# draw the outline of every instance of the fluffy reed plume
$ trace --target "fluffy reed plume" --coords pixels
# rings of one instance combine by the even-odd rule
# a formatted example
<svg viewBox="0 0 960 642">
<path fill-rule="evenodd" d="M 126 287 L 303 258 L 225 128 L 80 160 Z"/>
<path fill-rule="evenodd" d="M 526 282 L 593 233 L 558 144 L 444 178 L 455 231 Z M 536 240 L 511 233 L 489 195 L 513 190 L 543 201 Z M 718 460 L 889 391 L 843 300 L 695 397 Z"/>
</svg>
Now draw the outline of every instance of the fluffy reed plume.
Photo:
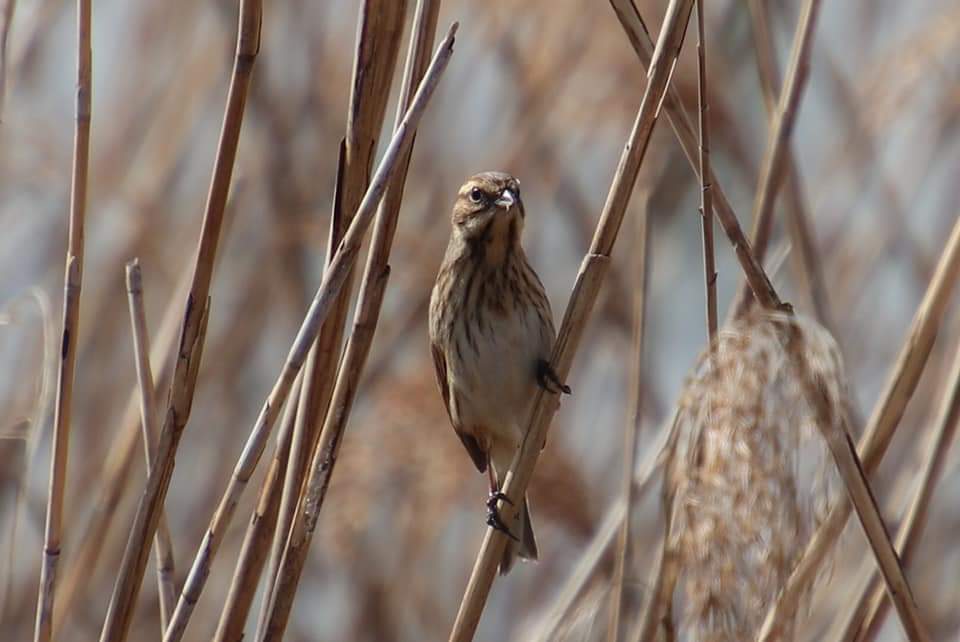
<svg viewBox="0 0 960 642">
<path fill-rule="evenodd" d="M 668 465 L 665 490 L 670 517 L 670 547 L 676 552 L 681 570 L 682 612 L 680 627 L 684 639 L 712 642 L 747 640 L 755 636 L 769 603 L 787 578 L 799 554 L 836 494 L 833 489 L 838 480 L 828 449 L 814 421 L 815 411 L 806 401 L 798 375 L 782 339 L 789 326 L 801 338 L 798 343 L 811 375 L 824 382 L 830 404 L 840 410 L 845 398 L 843 366 L 833 337 L 813 321 L 755 312 L 721 332 L 714 347 L 700 358 L 679 402 L 676 441 Z"/>
</svg>

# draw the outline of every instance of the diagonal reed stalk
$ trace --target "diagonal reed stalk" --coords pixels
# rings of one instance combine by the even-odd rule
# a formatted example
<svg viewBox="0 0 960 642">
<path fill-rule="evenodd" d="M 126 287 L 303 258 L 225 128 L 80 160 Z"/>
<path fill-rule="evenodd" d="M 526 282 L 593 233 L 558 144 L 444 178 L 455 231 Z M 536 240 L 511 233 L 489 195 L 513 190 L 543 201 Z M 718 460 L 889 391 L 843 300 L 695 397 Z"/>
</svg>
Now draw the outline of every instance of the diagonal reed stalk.
<svg viewBox="0 0 960 642">
<path fill-rule="evenodd" d="M 331 259 L 366 191 L 378 142 L 382 129 L 400 46 L 407 0 L 365 0 L 361 7 L 345 136 L 340 154 L 326 260 Z M 304 392 L 298 400 L 297 416 L 290 461 L 283 483 L 280 511 L 275 530 L 268 568 L 267 592 L 263 601 L 264 609 L 268 603 L 285 541 L 296 507 L 311 454 L 314 450 L 328 409 L 341 353 L 341 347 L 353 280 L 352 274 L 338 300 L 329 320 L 325 323 L 305 365 Z"/>
<path fill-rule="evenodd" d="M 148 475 L 156 452 L 156 444 L 158 432 L 154 382 L 149 357 L 150 352 L 144 300 L 142 274 L 139 260 L 135 259 L 126 265 L 126 280 L 134 349 L 135 363 L 140 400 L 142 434 Z M 170 534 L 165 515 L 161 512 L 156 538 L 156 555 L 158 591 L 161 617 L 161 633 L 168 623 L 174 607 L 176 594 L 174 578 L 175 566 Z"/>
<path fill-rule="evenodd" d="M 934 430 L 928 444 L 916 491 L 897 534 L 897 550 L 905 567 L 909 568 L 912 559 L 916 553 L 918 544 L 928 517 L 928 510 L 937 483 L 944 472 L 944 467 L 960 421 L 960 348 L 958 348 L 944 391 Z M 882 588 L 877 585 L 872 574 L 852 608 L 848 609 L 848 615 L 841 638 L 845 641 L 871 640 L 876 638 L 890 605 Z"/>
<path fill-rule="evenodd" d="M 160 513 L 172 476 L 177 447 L 189 417 L 201 358 L 208 316 L 210 284 L 226 205 L 253 66 L 259 50 L 262 2 L 258 0 L 240 0 L 236 52 L 221 132 L 200 237 L 191 287 L 187 298 L 168 404 L 158 446 L 158 453 L 136 513 L 101 634 L 101 642 L 120 642 L 127 637 L 149 554 L 149 548 L 157 530 Z"/>
<path fill-rule="evenodd" d="M 389 265 L 377 272 L 366 274 L 361 290 L 359 305 L 366 307 L 357 318 L 347 345 L 342 368 L 336 382 L 330 413 L 325 423 L 304 490 L 304 498 L 298 508 L 280 563 L 276 581 L 261 634 L 263 640 L 282 640 L 316 523 L 334 466 L 338 449 L 355 395 L 363 365 L 373 338 L 379 310 L 389 277 Z M 304 514 L 303 505 L 308 505 L 312 510 L 309 516 Z M 316 465 L 319 460 L 326 464 L 321 467 Z M 376 306 L 372 313 L 368 306 Z"/>
<path fill-rule="evenodd" d="M 863 471 L 869 475 L 875 471 L 887 449 L 926 364 L 950 296 L 960 275 L 960 220 L 954 226 L 930 284 L 915 315 L 906 339 L 883 392 L 868 423 L 858 449 Z M 797 610 L 802 596 L 816 575 L 821 564 L 843 529 L 853 507 L 845 501 L 834 508 L 811 540 L 778 598 L 768 611 L 758 639 L 767 642 L 777 640 L 781 634 L 780 623 L 790 621 Z"/>
<path fill-rule="evenodd" d="M 389 180 L 383 200 L 379 207 L 354 319 L 353 328 L 336 382 L 330 408 L 309 467 L 309 471 L 291 528 L 284 540 L 284 548 L 274 585 L 258 633 L 258 639 L 281 639 L 285 631 L 306 557 L 326 494 L 360 379 L 375 332 L 390 270 L 388 262 L 395 232 L 413 145 L 412 139 L 401 151 L 396 174 Z M 400 95 L 395 131 L 399 132 L 404 124 L 403 112 L 412 108 L 434 73 L 439 74 L 452 52 L 456 23 L 452 26 L 428 69 L 429 53 L 433 47 L 439 10 L 440 1 L 420 1 L 417 6 Z M 418 85 L 422 88 L 414 96 L 413 89 Z"/>
<path fill-rule="evenodd" d="M 209 572 L 210 567 L 241 496 L 260 458 L 280 409 L 286 400 L 322 325 L 329 316 L 358 256 L 364 235 L 391 180 L 398 168 L 398 162 L 408 150 L 421 117 L 451 56 L 456 24 L 454 23 L 434 58 L 371 180 L 367 191 L 323 278 L 322 282 L 298 332 L 279 375 L 254 424 L 229 483 L 211 520 L 190 570 L 171 622 L 164 636 L 165 642 L 181 639 Z"/>
<path fill-rule="evenodd" d="M 240 566 L 260 565 L 260 569 L 253 573 L 247 573 L 245 590 L 253 590 L 260 579 L 266 565 L 266 579 L 259 620 L 265 617 L 264 611 L 272 593 L 272 579 L 276 574 L 286 533 L 289 529 L 310 455 L 319 436 L 320 420 L 328 407 L 337 363 L 334 357 L 339 356 L 331 347 L 333 329 L 338 326 L 341 319 L 338 305 L 320 329 L 320 333 L 308 354 L 301 377 L 310 384 L 295 387 L 290 400 L 293 425 L 289 447 L 279 441 L 270 468 L 279 465 L 278 458 L 284 456 L 283 473 L 275 478 L 269 473 L 262 492 L 277 498 L 267 500 L 269 504 L 276 502 L 276 517 L 269 520 L 251 521 L 246 538 L 263 537 L 266 541 L 267 550 L 265 560 L 248 560 L 243 549 L 235 571 L 240 572 Z M 327 259 L 332 259 L 335 248 L 333 241 L 342 216 L 338 209 L 346 160 L 346 140 L 340 140 Z M 352 279 L 347 285 L 341 298 L 349 298 L 349 291 L 352 286 Z M 269 528 L 271 532 L 262 536 L 255 532 Z M 336 333 L 338 347 L 343 335 Z M 239 612 L 230 617 L 239 618 Z"/>
<path fill-rule="evenodd" d="M 784 334 L 784 340 L 788 347 L 792 347 L 793 361 L 806 399 L 814 412 L 815 422 L 830 449 L 852 504 L 857 514 L 881 572 L 889 594 L 895 605 L 908 639 L 912 641 L 927 642 L 930 638 L 920 619 L 916 604 L 902 567 L 890 539 L 853 443 L 846 410 L 836 413 L 826 390 L 826 384 L 812 374 L 813 370 L 807 362 L 806 351 L 795 325 L 791 324 Z"/>
<path fill-rule="evenodd" d="M 43 550 L 34 638 L 35 642 L 46 642 L 51 640 L 58 565 L 61 549 L 63 503 L 66 483 L 77 338 L 79 334 L 79 307 L 81 294 L 88 179 L 90 136 L 92 61 L 91 42 L 91 0 L 77 0 L 77 78 L 75 108 L 75 123 L 68 244 L 66 259 L 60 360 L 58 366 L 52 455 Z M 12 19 L 12 5 L 9 10 Z"/>
<path fill-rule="evenodd" d="M 213 640 L 217 642 L 242 640 L 248 614 L 256 592 L 258 582 L 268 555 L 280 507 L 282 483 L 288 462 L 297 413 L 297 401 L 301 395 L 303 372 L 295 382 L 289 398 L 285 406 L 274 455 L 262 486 L 260 494 L 245 535 L 228 593 Z"/>
<path fill-rule="evenodd" d="M 821 262 L 817 255 L 809 210 L 804 198 L 801 176 L 793 152 L 787 142 L 784 161 L 784 187 L 788 210 L 787 223 L 800 264 L 798 275 L 810 297 L 816 317 L 820 324 L 833 333 L 834 326 Z M 769 23 L 767 3 L 762 0 L 748 0 L 748 6 L 751 16 L 758 73 L 765 107 L 770 118 L 775 114 L 777 99 L 781 89 L 774 43 Z"/>
<path fill-rule="evenodd" d="M 669 84 L 693 5 L 693 0 L 672 0 L 668 7 L 651 65 L 651 71 L 637 117 L 622 154 L 590 248 L 582 263 L 558 336 L 552 363 L 561 380 L 567 377 L 587 321 L 592 310 L 609 263 L 609 258 L 659 113 L 659 107 Z M 558 406 L 557 397 L 542 390 L 537 395 L 528 428 L 503 484 L 503 491 L 512 504 L 501 503 L 501 511 L 507 530 L 514 522 L 520 505 L 546 437 L 548 426 Z M 506 543 L 505 535 L 488 527 L 450 636 L 451 642 L 465 642 L 473 639 Z"/>
<path fill-rule="evenodd" d="M 717 276 L 715 265 L 712 184 L 705 178 L 712 175 L 710 164 L 709 119 L 709 108 L 706 75 L 706 60 L 703 7 L 702 0 L 696 0 L 697 14 L 698 39 L 697 43 L 698 61 L 699 134 L 699 173 L 701 197 L 700 213 L 701 217 L 706 310 L 707 333 L 709 345 L 714 344 L 718 327 L 716 280 Z"/>
<path fill-rule="evenodd" d="M 674 464 L 677 444 L 680 434 L 679 422 L 681 415 L 679 404 L 671 419 L 671 426 L 667 433 L 666 442 L 663 447 L 663 481 L 661 491 L 661 510 L 663 518 L 663 534 L 656 562 L 650 573 L 649 596 L 639 616 L 634 630 L 628 639 L 632 642 L 652 642 L 656 639 L 658 629 L 662 623 L 666 629 L 672 626 L 671 610 L 672 606 L 672 598 L 678 577 L 678 554 L 671 535 L 672 509 L 672 498 L 667 482 L 672 475 L 671 469 Z M 666 635 L 667 639 L 672 639 L 672 635 Z M 672 627 L 667 630 L 672 632 Z"/>
<path fill-rule="evenodd" d="M 809 73 L 809 61 L 812 49 L 814 31 L 821 2 L 817 0 L 805 0 L 795 33 L 790 61 L 787 69 L 785 83 L 773 119 L 767 146 L 761 166 L 753 210 L 752 247 L 759 261 L 764 260 L 772 230 L 774 207 L 789 155 L 789 142 L 795 126 L 799 107 Z M 735 316 L 741 316 L 751 301 L 749 286 L 744 284 L 731 308 Z"/>
<path fill-rule="evenodd" d="M 734 249 L 736 257 L 757 300 L 767 309 L 778 309 L 783 305 L 756 257 L 721 186 L 711 171 L 706 182 L 711 186 L 714 211 L 720 224 Z M 633 0 L 610 0 L 611 5 L 619 20 L 643 68 L 649 72 L 652 67 L 655 51 L 651 38 Z M 700 176 L 698 144 L 691 122 L 676 88 L 669 85 L 662 105 L 687 160 L 696 175 Z"/>
<path fill-rule="evenodd" d="M 614 573 L 611 589 L 609 620 L 607 636 L 608 642 L 617 642 L 622 636 L 626 586 L 625 578 L 632 565 L 632 516 L 636 492 L 635 475 L 638 453 L 638 433 L 642 422 L 643 404 L 642 366 L 649 278 L 649 199 L 643 199 L 637 218 L 636 246 L 640 249 L 635 252 L 633 269 L 636 281 L 634 296 L 634 322 L 629 380 L 630 398 L 624 435 L 624 456 L 621 486 L 621 492 L 625 502 L 624 513 L 617 544 Z"/>
<path fill-rule="evenodd" d="M 621 531 L 626 512 L 624 497 L 619 497 L 607 510 L 607 514 L 590 543 L 567 580 L 557 592 L 552 604 L 545 609 L 533 639 L 539 642 L 548 642 L 555 639 L 562 624 L 576 605 L 588 582 L 595 576 L 606 553 Z M 639 501 L 650 488 L 656 473 L 663 462 L 663 450 L 669 436 L 672 421 L 660 427 L 653 447 L 647 451 L 641 463 L 637 466 L 634 480 L 635 488 L 635 501 Z"/>
</svg>

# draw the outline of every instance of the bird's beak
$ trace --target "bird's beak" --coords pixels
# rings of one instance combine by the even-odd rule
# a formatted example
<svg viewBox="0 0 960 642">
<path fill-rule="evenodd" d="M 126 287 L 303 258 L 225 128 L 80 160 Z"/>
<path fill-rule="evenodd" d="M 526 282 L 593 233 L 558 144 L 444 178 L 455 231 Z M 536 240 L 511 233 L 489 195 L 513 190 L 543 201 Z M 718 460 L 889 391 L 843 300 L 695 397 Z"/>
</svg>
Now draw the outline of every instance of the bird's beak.
<svg viewBox="0 0 960 642">
<path fill-rule="evenodd" d="M 519 199 L 511 189 L 507 188 L 502 191 L 499 198 L 495 202 L 496 206 L 509 210 L 516 204 Z"/>
</svg>

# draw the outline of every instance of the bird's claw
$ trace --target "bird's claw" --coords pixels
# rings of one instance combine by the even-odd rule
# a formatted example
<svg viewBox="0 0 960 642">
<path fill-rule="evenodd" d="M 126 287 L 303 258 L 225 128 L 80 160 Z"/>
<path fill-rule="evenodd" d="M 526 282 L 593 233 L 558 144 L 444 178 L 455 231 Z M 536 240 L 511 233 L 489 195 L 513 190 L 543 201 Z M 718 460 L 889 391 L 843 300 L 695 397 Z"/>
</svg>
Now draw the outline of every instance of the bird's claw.
<svg viewBox="0 0 960 642">
<path fill-rule="evenodd" d="M 498 531 L 503 533 L 515 541 L 520 541 L 506 526 L 503 522 L 497 507 L 498 501 L 502 500 L 512 505 L 513 503 L 504 493 L 497 491 L 491 493 L 486 503 L 487 509 L 487 525 Z"/>
<path fill-rule="evenodd" d="M 571 394 L 571 388 L 562 382 L 550 363 L 546 359 L 542 359 L 537 362 L 537 381 L 540 387 L 549 392 L 556 394 L 562 393 L 567 394 Z"/>
<path fill-rule="evenodd" d="M 486 505 L 488 509 L 495 509 L 498 501 L 503 501 L 511 505 L 514 505 L 514 502 L 504 493 L 500 491 L 491 491 L 489 495 L 487 500 Z"/>
</svg>

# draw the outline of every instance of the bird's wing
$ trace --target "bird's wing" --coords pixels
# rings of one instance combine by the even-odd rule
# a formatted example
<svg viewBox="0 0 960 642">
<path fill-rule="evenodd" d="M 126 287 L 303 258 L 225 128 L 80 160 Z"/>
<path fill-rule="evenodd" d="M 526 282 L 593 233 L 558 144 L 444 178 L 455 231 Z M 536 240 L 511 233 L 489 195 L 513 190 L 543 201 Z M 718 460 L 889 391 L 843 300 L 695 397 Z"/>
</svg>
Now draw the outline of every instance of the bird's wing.
<svg viewBox="0 0 960 642">
<path fill-rule="evenodd" d="M 451 410 L 450 399 L 450 388 L 447 376 L 447 371 L 445 357 L 443 352 L 437 344 L 431 343 L 431 349 L 438 382 L 446 410 L 454 429 L 477 468 L 481 472 L 485 472 L 487 467 L 487 455 L 474 436 L 463 430 L 455 419 Z"/>
</svg>

